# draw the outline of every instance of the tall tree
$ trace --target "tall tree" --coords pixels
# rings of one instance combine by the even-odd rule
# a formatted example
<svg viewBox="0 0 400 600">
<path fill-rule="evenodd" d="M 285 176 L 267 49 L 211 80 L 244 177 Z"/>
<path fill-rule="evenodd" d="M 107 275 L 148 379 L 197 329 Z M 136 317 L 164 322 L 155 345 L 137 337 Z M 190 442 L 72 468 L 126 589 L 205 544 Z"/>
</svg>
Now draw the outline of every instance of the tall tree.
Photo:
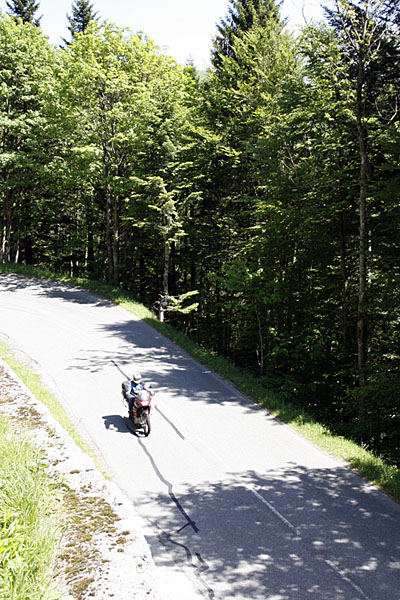
<svg viewBox="0 0 400 600">
<path fill-rule="evenodd" d="M 228 9 L 228 15 L 217 26 L 217 33 L 214 39 L 212 54 L 212 62 L 215 67 L 220 67 L 224 57 L 235 57 L 235 38 L 250 30 L 254 26 L 264 26 L 268 24 L 272 18 L 278 23 L 280 19 L 278 7 L 274 0 L 230 0 L 230 5 Z"/>
<path fill-rule="evenodd" d="M 213 136 L 199 143 L 199 152 L 205 141 L 209 166 L 203 161 L 208 176 L 203 194 L 202 213 L 211 213 L 210 225 L 204 233 L 203 239 L 208 241 L 208 248 L 204 248 L 206 259 L 212 254 L 213 264 L 210 275 L 204 262 L 203 286 L 201 293 L 201 310 L 212 326 L 207 329 L 208 340 L 217 350 L 232 356 L 237 353 L 247 356 L 252 367 L 258 351 L 260 373 L 263 369 L 266 317 L 268 310 L 268 293 L 262 290 L 269 268 L 261 254 L 255 255 L 253 243 L 257 224 L 257 207 L 261 201 L 260 179 L 255 167 L 254 154 L 258 139 L 279 119 L 280 110 L 278 100 L 286 81 L 286 75 L 295 69 L 290 37 L 282 33 L 282 24 L 277 20 L 274 9 L 268 19 L 266 14 L 262 24 L 255 19 L 247 30 L 243 29 L 233 37 L 232 56 L 225 55 L 206 83 L 205 96 L 205 110 Z M 247 352 L 239 352 L 245 347 L 244 336 L 250 347 Z"/>
<path fill-rule="evenodd" d="M 39 27 L 41 17 L 35 19 L 35 14 L 39 8 L 40 4 L 34 0 L 7 0 L 6 5 L 11 10 L 10 14 L 17 18 L 21 18 L 24 23 L 27 22 L 31 23 Z"/>
<path fill-rule="evenodd" d="M 349 76 L 352 80 L 355 96 L 355 101 L 353 111 L 357 126 L 357 139 L 359 150 L 359 290 L 357 336 L 358 344 L 358 365 L 360 396 L 360 423 L 361 435 L 364 436 L 365 404 L 365 389 L 367 385 L 368 321 L 369 304 L 368 291 L 370 275 L 368 275 L 368 262 L 371 252 L 372 242 L 369 226 L 371 210 L 368 205 L 370 191 L 371 159 L 374 144 L 386 129 L 399 119 L 398 99 L 399 83 L 397 74 L 399 49 L 399 11 L 395 9 L 392 0 L 335 0 L 335 10 L 327 11 L 330 22 L 336 29 L 341 38 L 344 57 L 349 63 Z"/>
<path fill-rule="evenodd" d="M 35 204 L 40 202 L 43 194 L 43 167 L 47 161 L 48 148 L 46 148 L 47 132 L 46 118 L 44 112 L 44 97 L 48 87 L 52 86 L 53 67 L 55 59 L 53 49 L 38 28 L 28 23 L 16 22 L 11 16 L 1 16 L 0 21 L 0 119 L 0 208 L 2 220 L 0 260 L 14 262 L 24 261 L 30 263 L 32 259 L 32 246 L 35 235 L 35 224 L 32 218 Z"/>
<path fill-rule="evenodd" d="M 93 4 L 88 0 L 75 0 L 72 6 L 72 15 L 66 15 L 69 23 L 68 29 L 70 33 L 73 40 L 78 33 L 83 33 L 87 28 L 90 22 L 98 20 L 98 12 L 94 12 Z"/>
<path fill-rule="evenodd" d="M 158 54 L 153 43 L 132 33 L 128 36 L 121 30 L 105 24 L 103 28 L 92 22 L 83 36 L 76 37 L 65 56 L 60 95 L 64 98 L 66 113 L 71 124 L 70 131 L 75 130 L 73 146 L 90 162 L 90 170 L 95 174 L 98 199 L 103 214 L 104 244 L 107 255 L 103 261 L 107 266 L 109 280 L 116 285 L 120 282 L 121 246 L 128 264 L 127 245 L 120 242 L 124 233 L 128 238 L 131 227 L 127 228 L 124 219 L 126 211 L 139 215 L 138 205 L 143 206 L 144 222 L 153 208 L 157 201 L 163 208 L 162 217 L 169 206 L 170 195 L 163 181 L 152 175 L 163 177 L 163 169 L 168 173 L 168 165 L 164 164 L 165 154 L 173 153 L 168 134 L 169 120 L 164 115 L 170 111 L 168 97 L 175 94 L 175 81 L 180 79 L 180 70 L 172 60 Z M 162 230 L 159 252 L 164 253 L 164 237 L 168 245 L 171 232 Z M 137 191 L 148 178 L 150 185 L 137 199 Z M 156 244 L 154 228 L 151 227 L 152 242 Z M 134 224 L 139 227 L 138 218 Z"/>
</svg>

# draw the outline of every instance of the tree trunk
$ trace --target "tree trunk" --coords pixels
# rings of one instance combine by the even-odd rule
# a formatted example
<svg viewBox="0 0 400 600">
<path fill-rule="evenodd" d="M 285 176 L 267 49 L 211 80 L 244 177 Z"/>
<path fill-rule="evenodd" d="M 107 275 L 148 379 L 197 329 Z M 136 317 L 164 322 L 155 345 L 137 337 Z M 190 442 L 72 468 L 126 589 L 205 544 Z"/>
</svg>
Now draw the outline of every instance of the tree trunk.
<svg viewBox="0 0 400 600">
<path fill-rule="evenodd" d="M 164 260 L 163 283 L 163 293 L 165 297 L 167 297 L 169 293 L 169 270 L 170 248 L 170 244 L 169 242 L 166 238 L 164 241 Z"/>
<path fill-rule="evenodd" d="M 94 272 L 94 233 L 93 229 L 94 217 L 92 207 L 89 200 L 87 200 L 88 203 L 86 209 L 86 218 L 87 240 L 86 255 L 85 266 L 88 274 L 93 276 Z"/>
<path fill-rule="evenodd" d="M 350 343 L 349 328 L 349 284 L 346 263 L 346 241 L 345 220 L 342 212 L 340 216 L 339 227 L 340 259 L 341 264 L 342 286 L 342 331 L 343 353 L 345 357 L 349 356 Z"/>
<path fill-rule="evenodd" d="M 146 266 L 144 252 L 142 248 L 141 243 L 138 250 L 139 252 L 139 296 L 141 300 L 145 298 L 146 288 Z"/>
<path fill-rule="evenodd" d="M 360 156 L 360 187 L 359 210 L 359 287 L 358 310 L 357 336 L 358 346 L 358 363 L 359 385 L 360 392 L 359 401 L 359 423 L 361 440 L 364 436 L 365 410 L 365 389 L 367 382 L 366 370 L 367 358 L 367 259 L 368 245 L 367 222 L 367 184 L 368 186 L 367 135 L 363 123 L 363 96 L 364 74 L 363 58 L 360 52 L 358 60 L 357 95 L 357 120 Z"/>
<path fill-rule="evenodd" d="M 112 203 L 111 192 L 109 182 L 106 185 L 106 240 L 108 263 L 108 279 L 111 284 L 114 278 L 113 251 L 112 246 Z"/>
<path fill-rule="evenodd" d="M 120 202 L 119 198 L 115 198 L 113 204 L 113 221 L 112 244 L 112 252 L 113 270 L 112 279 L 113 285 L 118 286 L 119 284 L 119 236 L 120 214 Z"/>
<path fill-rule="evenodd" d="M 3 264 L 5 262 L 6 246 L 7 232 L 6 225 L 4 222 L 2 232 L 2 237 L 0 255 L 0 262 Z"/>
<path fill-rule="evenodd" d="M 258 310 L 256 310 L 256 314 L 258 326 L 259 344 L 259 348 L 260 348 L 258 356 L 259 368 L 259 376 L 263 378 L 264 356 L 264 343 L 262 331 L 262 326 L 261 321 L 260 314 Z"/>
<path fill-rule="evenodd" d="M 2 258 L 2 262 L 11 262 L 12 258 L 11 257 L 11 239 L 13 224 L 13 208 L 12 210 L 13 201 L 12 196 L 7 191 L 4 195 L 3 212 L 3 227 L 2 246 L 1 250 Z"/>
<path fill-rule="evenodd" d="M 159 318 L 160 322 L 164 322 L 164 314 L 168 299 L 169 291 L 169 271 L 170 249 L 170 243 L 166 236 L 164 236 L 164 260 L 163 283 L 163 291 L 162 296 L 160 300 L 159 311 Z"/>
</svg>

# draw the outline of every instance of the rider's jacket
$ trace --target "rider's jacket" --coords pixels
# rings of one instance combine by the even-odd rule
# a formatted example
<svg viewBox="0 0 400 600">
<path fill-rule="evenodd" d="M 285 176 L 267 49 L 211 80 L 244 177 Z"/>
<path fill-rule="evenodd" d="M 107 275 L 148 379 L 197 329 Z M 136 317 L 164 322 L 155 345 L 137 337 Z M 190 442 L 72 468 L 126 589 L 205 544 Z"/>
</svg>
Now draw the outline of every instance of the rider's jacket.
<svg viewBox="0 0 400 600">
<path fill-rule="evenodd" d="M 141 390 L 145 387 L 143 383 L 141 382 L 136 383 L 133 381 L 131 381 L 130 384 L 130 392 L 133 394 L 135 394 Z"/>
</svg>

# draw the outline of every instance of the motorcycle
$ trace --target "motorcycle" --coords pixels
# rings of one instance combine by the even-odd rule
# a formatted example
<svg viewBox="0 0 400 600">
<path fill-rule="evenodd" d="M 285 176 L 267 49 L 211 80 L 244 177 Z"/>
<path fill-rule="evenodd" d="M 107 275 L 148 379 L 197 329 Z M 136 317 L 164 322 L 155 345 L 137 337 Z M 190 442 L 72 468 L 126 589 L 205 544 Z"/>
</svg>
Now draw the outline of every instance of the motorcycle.
<svg viewBox="0 0 400 600">
<path fill-rule="evenodd" d="M 151 429 L 150 414 L 152 407 L 152 400 L 153 394 L 151 391 L 144 387 L 135 393 L 130 392 L 128 388 L 130 386 L 129 382 L 124 382 L 122 385 L 122 394 L 124 399 L 128 406 L 129 419 L 135 429 L 141 430 L 143 436 L 146 437 L 150 434 Z M 133 398 L 133 402 L 129 402 L 130 398 Z"/>
</svg>

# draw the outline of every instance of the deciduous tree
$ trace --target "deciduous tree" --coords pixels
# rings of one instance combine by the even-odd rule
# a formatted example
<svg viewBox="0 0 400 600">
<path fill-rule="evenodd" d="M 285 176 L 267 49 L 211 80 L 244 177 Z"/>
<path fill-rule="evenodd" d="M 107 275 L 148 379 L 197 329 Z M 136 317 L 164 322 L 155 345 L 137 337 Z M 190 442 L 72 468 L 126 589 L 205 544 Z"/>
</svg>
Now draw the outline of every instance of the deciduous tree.
<svg viewBox="0 0 400 600">
<path fill-rule="evenodd" d="M 0 119 L 0 204 L 2 212 L 1 260 L 17 262 L 22 259 L 29 263 L 32 259 L 32 246 L 35 236 L 35 223 L 31 220 L 35 203 L 40 201 L 43 191 L 43 167 L 48 162 L 47 133 L 47 121 L 44 107 L 45 103 L 46 89 L 52 86 L 53 68 L 55 59 L 54 52 L 38 28 L 29 23 L 17 22 L 12 18 L 5 16 L 0 18 Z"/>
</svg>

